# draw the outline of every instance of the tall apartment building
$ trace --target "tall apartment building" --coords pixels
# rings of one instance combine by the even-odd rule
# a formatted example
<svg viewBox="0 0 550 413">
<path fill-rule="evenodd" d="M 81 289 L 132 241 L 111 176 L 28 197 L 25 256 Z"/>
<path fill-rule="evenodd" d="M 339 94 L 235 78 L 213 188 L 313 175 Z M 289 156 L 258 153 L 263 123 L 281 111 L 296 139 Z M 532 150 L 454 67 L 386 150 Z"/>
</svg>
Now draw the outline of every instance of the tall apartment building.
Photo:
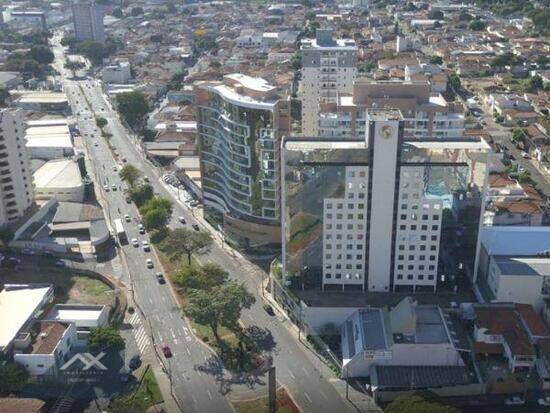
<svg viewBox="0 0 550 413">
<path fill-rule="evenodd" d="M 247 249 L 275 244 L 280 246 L 280 141 L 283 135 L 288 135 L 290 128 L 290 101 L 281 97 L 276 88 L 260 78 L 255 78 L 240 74 L 225 75 L 222 82 L 209 82 L 198 84 L 195 88 L 195 101 L 197 108 L 197 125 L 201 166 L 201 179 L 206 218 L 222 226 L 226 236 Z"/>
<path fill-rule="evenodd" d="M 30 160 L 25 145 L 25 130 L 23 120 L 23 110 L 2 109 L 0 113 L 0 228 L 18 220 L 32 204 L 34 194 Z"/>
<path fill-rule="evenodd" d="M 333 31 L 328 29 L 317 29 L 315 39 L 304 39 L 301 44 L 302 62 L 302 77 L 300 85 L 300 97 L 302 101 L 302 135 L 309 136 L 318 136 L 318 127 L 319 103 L 335 102 L 339 93 L 351 93 L 353 89 L 353 82 L 356 77 L 357 48 L 353 39 L 333 39 Z"/>
<path fill-rule="evenodd" d="M 335 102 L 320 105 L 318 136 L 343 137 L 363 136 L 365 132 L 366 122 L 365 114 L 367 109 L 380 108 L 399 109 L 404 116 L 404 134 L 408 137 L 428 137 L 441 138 L 462 137 L 464 130 L 464 116 L 461 110 L 452 103 L 448 103 L 441 94 L 432 92 L 430 84 L 426 81 L 415 82 L 391 81 L 373 81 L 366 79 L 357 79 L 354 83 L 352 95 L 340 94 Z"/>
<path fill-rule="evenodd" d="M 81 41 L 90 40 L 100 42 L 105 42 L 104 24 L 103 21 L 104 14 L 102 6 L 98 5 L 93 2 L 89 3 L 85 2 L 86 3 L 73 3 L 72 6 L 73 20 L 75 32 L 75 37 L 77 41 Z"/>
<path fill-rule="evenodd" d="M 439 281 L 457 276 L 457 269 L 470 264 L 477 251 L 477 236 L 486 185 L 487 167 L 490 148 L 483 140 L 476 138 L 417 139 L 405 137 L 404 130 L 406 122 L 398 110 L 377 109 L 366 111 L 366 130 L 364 137 L 335 139 L 300 137 L 284 139 L 282 153 L 282 178 L 283 270 L 285 277 L 312 277 L 325 289 L 335 288 L 347 290 L 398 291 L 435 290 Z"/>
</svg>

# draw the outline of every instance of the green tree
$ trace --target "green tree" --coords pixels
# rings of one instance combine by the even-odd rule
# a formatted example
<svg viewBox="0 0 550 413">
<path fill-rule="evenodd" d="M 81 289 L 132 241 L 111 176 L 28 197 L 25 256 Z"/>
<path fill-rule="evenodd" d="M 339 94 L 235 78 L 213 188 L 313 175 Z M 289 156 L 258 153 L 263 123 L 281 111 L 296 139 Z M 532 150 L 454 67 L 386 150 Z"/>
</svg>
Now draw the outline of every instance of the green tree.
<svg viewBox="0 0 550 413">
<path fill-rule="evenodd" d="M 472 20 L 473 18 L 474 17 L 470 14 L 466 12 L 461 12 L 459 16 L 459 20 L 468 22 Z"/>
<path fill-rule="evenodd" d="M 399 397 L 392 402 L 384 409 L 384 413 L 460 413 L 460 411 L 454 407 L 442 404 L 435 401 L 429 401 L 419 395 Z"/>
<path fill-rule="evenodd" d="M 121 8 L 118 7 L 113 9 L 112 14 L 113 16 L 119 19 L 123 18 L 123 13 L 121 9 Z"/>
<path fill-rule="evenodd" d="M 144 128 L 141 132 L 141 135 L 144 142 L 150 142 L 155 140 L 157 134 L 156 131 L 152 130 L 148 128 Z"/>
<path fill-rule="evenodd" d="M 494 57 L 490 63 L 491 67 L 497 68 L 501 68 L 507 66 L 514 66 L 518 65 L 522 63 L 522 59 L 512 53 L 508 52 L 498 56 Z"/>
<path fill-rule="evenodd" d="M 10 95 L 8 89 L 4 87 L 0 87 L 0 107 L 5 107 L 6 105 L 6 101 L 9 97 Z"/>
<path fill-rule="evenodd" d="M 451 86 L 454 90 L 459 90 L 461 87 L 461 82 L 460 77 L 456 74 L 452 73 L 454 74 L 449 75 L 449 82 Z"/>
<path fill-rule="evenodd" d="M 515 128 L 512 132 L 512 140 L 517 141 L 523 141 L 524 137 L 525 139 L 525 134 L 522 128 Z"/>
<path fill-rule="evenodd" d="M 431 10 L 428 14 L 428 19 L 435 20 L 443 20 L 444 18 L 444 14 L 442 11 L 438 10 Z"/>
<path fill-rule="evenodd" d="M 528 81 L 527 88 L 529 92 L 535 92 L 535 91 L 544 89 L 544 83 L 541 77 L 537 75 L 531 77 Z"/>
<path fill-rule="evenodd" d="M 201 267 L 190 265 L 185 265 L 174 274 L 174 282 L 179 286 L 185 290 L 210 290 L 223 284 L 228 280 L 228 273 L 221 267 L 215 264 L 208 263 Z"/>
<path fill-rule="evenodd" d="M 191 230 L 187 228 L 177 228 L 169 234 L 163 242 L 163 248 L 169 255 L 171 260 L 180 260 L 183 254 L 187 254 L 187 259 L 189 266 L 191 263 L 191 255 L 202 250 L 206 250 L 212 243 L 212 237 L 208 232 Z"/>
<path fill-rule="evenodd" d="M 141 91 L 132 91 L 118 94 L 116 98 L 117 108 L 123 118 L 133 129 L 143 122 L 143 118 L 149 111 L 149 105 L 145 96 Z"/>
<path fill-rule="evenodd" d="M 148 201 L 154 197 L 154 191 L 153 187 L 149 184 L 142 184 L 142 185 L 131 187 L 129 191 L 129 195 L 133 202 L 139 207 L 140 207 Z"/>
<path fill-rule="evenodd" d="M 131 10 L 131 15 L 134 17 L 136 17 L 143 14 L 143 8 L 141 7 L 133 7 Z"/>
<path fill-rule="evenodd" d="M 121 169 L 119 173 L 121 180 L 125 181 L 130 187 L 134 187 L 141 175 L 141 171 L 137 168 L 131 164 L 127 164 Z"/>
<path fill-rule="evenodd" d="M 97 328 L 91 328 L 89 336 L 89 342 L 90 346 L 94 349 L 101 350 L 113 350 L 117 351 L 125 348 L 125 343 L 118 330 L 112 327 L 99 327 Z"/>
<path fill-rule="evenodd" d="M 197 322 L 201 324 L 207 325 L 211 328 L 215 338 L 219 343 L 220 339 L 218 332 L 219 326 L 221 325 L 233 330 L 240 329 L 238 323 L 242 310 L 250 307 L 254 304 L 255 300 L 254 296 L 250 294 L 242 284 L 232 283 L 228 283 L 209 291 L 201 290 L 193 290 L 189 292 L 187 304 L 185 308 L 187 314 Z"/>
<path fill-rule="evenodd" d="M 441 56 L 435 55 L 430 57 L 430 63 L 440 65 L 443 63 L 443 60 Z"/>
<path fill-rule="evenodd" d="M 487 25 L 488 24 L 484 21 L 485 20 L 477 19 L 470 22 L 469 28 L 474 31 L 481 31 L 485 29 Z"/>
<path fill-rule="evenodd" d="M 9 71 L 13 71 L 20 72 L 27 75 L 35 76 L 39 76 L 43 71 L 41 65 L 35 60 L 19 56 L 14 57 L 10 56 L 4 66 L 4 70 Z"/>
<path fill-rule="evenodd" d="M 95 65 L 98 65 L 102 63 L 104 58 L 108 57 L 109 52 L 103 43 L 92 41 L 84 41 L 76 44 L 76 52 L 83 55 L 87 58 Z"/>
<path fill-rule="evenodd" d="M 150 230 L 154 229 L 159 230 L 165 227 L 169 220 L 169 215 L 167 211 L 163 209 L 153 209 L 148 211 L 144 214 L 142 214 L 143 218 L 143 223 L 146 229 Z"/>
<path fill-rule="evenodd" d="M 0 396 L 8 396 L 9 394 L 19 392 L 26 384 L 29 378 L 29 374 L 25 367 L 17 363 L 0 361 Z"/>
<path fill-rule="evenodd" d="M 172 212 L 172 203 L 169 199 L 161 197 L 154 197 L 146 202 L 140 209 L 140 213 L 145 214 L 153 210 L 158 210 L 156 209 L 164 210 L 170 215 Z"/>
<path fill-rule="evenodd" d="M 62 38 L 60 42 L 62 46 L 68 47 L 72 49 L 77 45 L 77 42 L 74 36 L 69 34 L 65 34 L 63 38 Z"/>
<path fill-rule="evenodd" d="M 47 65 L 52 63 L 54 60 L 54 55 L 50 48 L 42 45 L 32 46 L 28 53 L 28 57 L 36 61 L 41 64 Z"/>
<path fill-rule="evenodd" d="M 106 126 L 108 122 L 106 118 L 102 117 L 96 117 L 95 122 L 96 120 L 96 125 L 100 128 L 102 128 Z"/>
</svg>

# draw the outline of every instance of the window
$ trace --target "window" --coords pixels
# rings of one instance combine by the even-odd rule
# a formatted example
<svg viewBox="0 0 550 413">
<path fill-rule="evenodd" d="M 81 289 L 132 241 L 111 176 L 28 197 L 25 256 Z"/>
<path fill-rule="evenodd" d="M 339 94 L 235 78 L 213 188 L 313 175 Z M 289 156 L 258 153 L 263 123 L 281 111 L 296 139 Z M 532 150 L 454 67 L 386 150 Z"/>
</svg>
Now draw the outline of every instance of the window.
<svg viewBox="0 0 550 413">
<path fill-rule="evenodd" d="M 404 230 L 402 231 L 406 230 L 406 225 L 400 225 L 400 230 Z"/>
<path fill-rule="evenodd" d="M 431 252 L 432 251 L 436 251 L 437 247 L 438 246 L 433 245 L 431 246 L 430 247 Z"/>
<path fill-rule="evenodd" d="M 424 245 L 420 245 L 419 249 L 421 250 L 419 251 L 425 251 L 426 250 L 426 246 Z"/>
<path fill-rule="evenodd" d="M 331 273 L 326 273 L 325 276 L 326 279 L 330 279 L 332 277 Z"/>
<path fill-rule="evenodd" d="M 357 218 L 361 220 L 364 219 L 364 214 L 359 214 L 358 213 Z"/>
<path fill-rule="evenodd" d="M 356 257 L 357 260 L 361 260 L 363 258 L 362 254 L 357 254 Z"/>
<path fill-rule="evenodd" d="M 398 255 L 398 260 L 404 260 L 404 255 Z"/>
<path fill-rule="evenodd" d="M 402 210 L 406 210 L 407 208 L 407 204 L 401 204 L 401 208 Z"/>
<path fill-rule="evenodd" d="M 326 206 L 327 209 L 332 209 L 333 205 L 331 203 L 327 203 Z"/>
<path fill-rule="evenodd" d="M 409 255 L 408 258 L 410 260 L 414 260 L 414 255 Z"/>
<path fill-rule="evenodd" d="M 341 273 L 336 273 L 335 276 L 336 279 L 341 279 Z"/>
<path fill-rule="evenodd" d="M 326 234 L 325 238 L 328 240 L 332 239 L 332 234 Z"/>
<path fill-rule="evenodd" d="M 437 231 L 438 229 L 438 225 L 433 225 L 432 228 L 433 231 Z"/>
<path fill-rule="evenodd" d="M 427 214 L 423 214 L 425 215 L 422 215 L 422 220 L 424 220 L 424 221 L 429 219 L 429 216 Z"/>
<path fill-rule="evenodd" d="M 410 245 L 409 248 L 410 251 L 414 251 L 415 249 L 415 245 Z"/>
<path fill-rule="evenodd" d="M 341 240 L 342 238 L 342 234 L 337 234 L 336 237 L 337 240 Z"/>
<path fill-rule="evenodd" d="M 408 274 L 407 277 L 408 280 L 413 280 L 413 274 Z"/>
<path fill-rule="evenodd" d="M 354 204 L 350 203 L 348 203 L 348 209 L 354 209 Z M 348 214 L 348 218 L 351 219 L 353 218 L 353 216 L 351 213 L 349 216 Z M 350 216 L 351 215 L 351 218 L 349 218 Z"/>
<path fill-rule="evenodd" d="M 436 241 L 437 239 L 437 235 L 432 235 L 431 238 L 432 241 Z"/>
<path fill-rule="evenodd" d="M 411 230 L 413 231 L 417 230 L 417 225 L 411 225 Z"/>
<path fill-rule="evenodd" d="M 435 255 L 431 255 L 430 257 L 430 261 L 435 261 L 436 260 L 436 256 Z"/>
<path fill-rule="evenodd" d="M 401 252 L 402 251 L 405 249 L 405 246 L 403 245 L 399 245 L 398 248 Z"/>
<path fill-rule="evenodd" d="M 341 220 L 343 218 L 343 214 L 339 213 L 336 215 L 337 219 Z"/>
<path fill-rule="evenodd" d="M 353 224 L 347 224 L 347 229 L 349 230 L 353 230 Z"/>
<path fill-rule="evenodd" d="M 418 269 L 423 271 L 425 268 L 425 266 L 424 265 L 420 265 L 419 264 Z"/>
<path fill-rule="evenodd" d="M 434 275 L 428 275 L 428 279 L 431 280 L 435 279 L 434 278 Z"/>
<path fill-rule="evenodd" d="M 414 270 L 414 265 L 408 265 L 408 270 Z"/>
<path fill-rule="evenodd" d="M 434 221 L 435 220 L 439 220 L 439 216 L 440 215 L 436 214 L 434 215 L 433 216 Z"/>
<path fill-rule="evenodd" d="M 327 259 L 331 259 L 332 257 L 332 255 L 330 254 L 325 254 L 325 258 Z"/>
<path fill-rule="evenodd" d="M 429 265 L 429 267 L 428 267 L 430 271 L 431 271 L 435 270 L 435 266 L 433 265 Z"/>
<path fill-rule="evenodd" d="M 363 246 L 362 244 L 357 244 L 356 249 L 360 250 L 364 247 Z"/>
<path fill-rule="evenodd" d="M 397 269 L 399 270 L 403 270 L 403 266 L 404 267 L 402 264 L 398 264 L 400 265 L 397 265 Z"/>
<path fill-rule="evenodd" d="M 421 228 L 421 230 L 426 231 L 427 231 L 428 227 L 427 225 L 422 225 Z"/>
<path fill-rule="evenodd" d="M 397 274 L 397 278 L 398 280 L 402 280 L 403 278 L 403 274 Z"/>
<path fill-rule="evenodd" d="M 327 219 L 332 219 L 332 214 L 331 213 L 327 213 L 326 216 Z"/>
<path fill-rule="evenodd" d="M 362 268 L 362 264 L 356 264 L 356 269 L 361 270 Z"/>
<path fill-rule="evenodd" d="M 337 205 L 337 209 L 342 209 L 343 208 L 343 204 L 342 203 L 338 203 Z"/>
<path fill-rule="evenodd" d="M 326 228 L 327 230 L 331 230 L 332 228 L 332 224 L 328 223 L 330 224 L 326 224 Z"/>
<path fill-rule="evenodd" d="M 336 227 L 337 230 L 341 230 L 342 228 L 342 224 L 337 224 Z"/>
<path fill-rule="evenodd" d="M 418 280 L 423 280 L 424 279 L 424 275 L 421 274 L 417 276 Z"/>
<path fill-rule="evenodd" d="M 403 220 L 406 220 L 407 219 L 407 215 L 405 214 L 403 214 L 399 217 Z"/>
</svg>

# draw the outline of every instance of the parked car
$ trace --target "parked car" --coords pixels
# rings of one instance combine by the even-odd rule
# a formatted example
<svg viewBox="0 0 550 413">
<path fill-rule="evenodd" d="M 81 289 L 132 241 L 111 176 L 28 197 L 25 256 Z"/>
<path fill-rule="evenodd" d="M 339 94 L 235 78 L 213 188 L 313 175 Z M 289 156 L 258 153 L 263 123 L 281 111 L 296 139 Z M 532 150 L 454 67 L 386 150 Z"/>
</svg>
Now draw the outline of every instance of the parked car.
<svg viewBox="0 0 550 413">
<path fill-rule="evenodd" d="M 180 223 L 185 225 L 186 223 L 186 221 L 184 217 L 183 216 L 179 216 L 181 217 L 178 217 L 178 220 Z"/>
<path fill-rule="evenodd" d="M 102 188 L 106 191 L 104 192 L 109 192 L 109 190 L 110 190 L 108 185 L 106 184 L 102 186 L 104 187 Z"/>
<path fill-rule="evenodd" d="M 140 355 L 136 354 L 130 359 L 129 364 L 129 368 L 132 370 L 138 369 L 141 364 L 141 360 Z"/>
<path fill-rule="evenodd" d="M 125 214 L 124 217 L 125 221 L 127 222 L 131 222 L 131 218 L 130 218 L 129 214 Z"/>
<path fill-rule="evenodd" d="M 139 225 L 138 223 L 138 230 L 140 234 L 145 234 L 145 229 L 144 225 L 140 223 Z"/>
<path fill-rule="evenodd" d="M 29 256 L 35 255 L 35 251 L 32 250 L 27 248 L 23 248 L 25 249 L 22 249 L 21 253 L 24 255 L 31 255 Z"/>
<path fill-rule="evenodd" d="M 162 351 L 164 355 L 166 358 L 170 358 L 172 357 L 172 353 L 170 348 L 167 344 L 163 344 L 162 347 Z"/>
<path fill-rule="evenodd" d="M 504 400 L 504 403 L 507 405 L 521 405 L 525 404 L 525 402 L 521 397 L 517 396 L 513 396 Z"/>
<path fill-rule="evenodd" d="M 197 224 L 193 224 L 192 227 L 195 231 L 200 231 L 200 229 L 198 225 Z"/>
<path fill-rule="evenodd" d="M 539 398 L 537 401 L 539 405 L 544 406 L 550 406 L 550 396 L 544 396 L 546 397 Z"/>
<path fill-rule="evenodd" d="M 152 259 L 148 258 L 146 261 L 146 264 L 147 268 L 153 268 L 154 266 Z"/>
<path fill-rule="evenodd" d="M 531 158 L 530 157 L 530 155 L 526 152 L 525 151 L 521 153 L 522 158 L 527 159 Z"/>
<path fill-rule="evenodd" d="M 132 245 L 135 247 L 139 247 L 139 242 L 137 238 L 133 238 L 131 241 Z"/>
<path fill-rule="evenodd" d="M 265 304 L 264 303 L 263 308 L 266 312 L 267 313 L 271 316 L 275 315 L 274 314 L 274 311 L 271 305 L 267 304 Z"/>
<path fill-rule="evenodd" d="M 64 267 L 66 266 L 66 262 L 62 260 L 57 260 L 55 263 L 56 266 L 59 267 Z"/>
<path fill-rule="evenodd" d="M 112 190 L 115 191 L 117 190 L 117 188 L 116 184 L 113 183 L 111 186 Z"/>
<path fill-rule="evenodd" d="M 193 200 L 188 204 L 192 207 L 195 207 L 199 205 L 199 201 L 195 200 Z"/>
</svg>

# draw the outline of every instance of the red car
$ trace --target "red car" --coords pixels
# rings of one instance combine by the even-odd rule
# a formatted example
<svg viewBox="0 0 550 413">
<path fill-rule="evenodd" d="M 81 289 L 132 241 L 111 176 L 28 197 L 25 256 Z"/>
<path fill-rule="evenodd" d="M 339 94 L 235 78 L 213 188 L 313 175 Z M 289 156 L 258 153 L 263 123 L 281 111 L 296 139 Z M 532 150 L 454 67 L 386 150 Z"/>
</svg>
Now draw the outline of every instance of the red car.
<svg viewBox="0 0 550 413">
<path fill-rule="evenodd" d="M 162 347 L 162 351 L 164 355 L 166 358 L 170 358 L 172 357 L 172 353 L 171 350 L 167 344 L 163 344 Z"/>
</svg>

